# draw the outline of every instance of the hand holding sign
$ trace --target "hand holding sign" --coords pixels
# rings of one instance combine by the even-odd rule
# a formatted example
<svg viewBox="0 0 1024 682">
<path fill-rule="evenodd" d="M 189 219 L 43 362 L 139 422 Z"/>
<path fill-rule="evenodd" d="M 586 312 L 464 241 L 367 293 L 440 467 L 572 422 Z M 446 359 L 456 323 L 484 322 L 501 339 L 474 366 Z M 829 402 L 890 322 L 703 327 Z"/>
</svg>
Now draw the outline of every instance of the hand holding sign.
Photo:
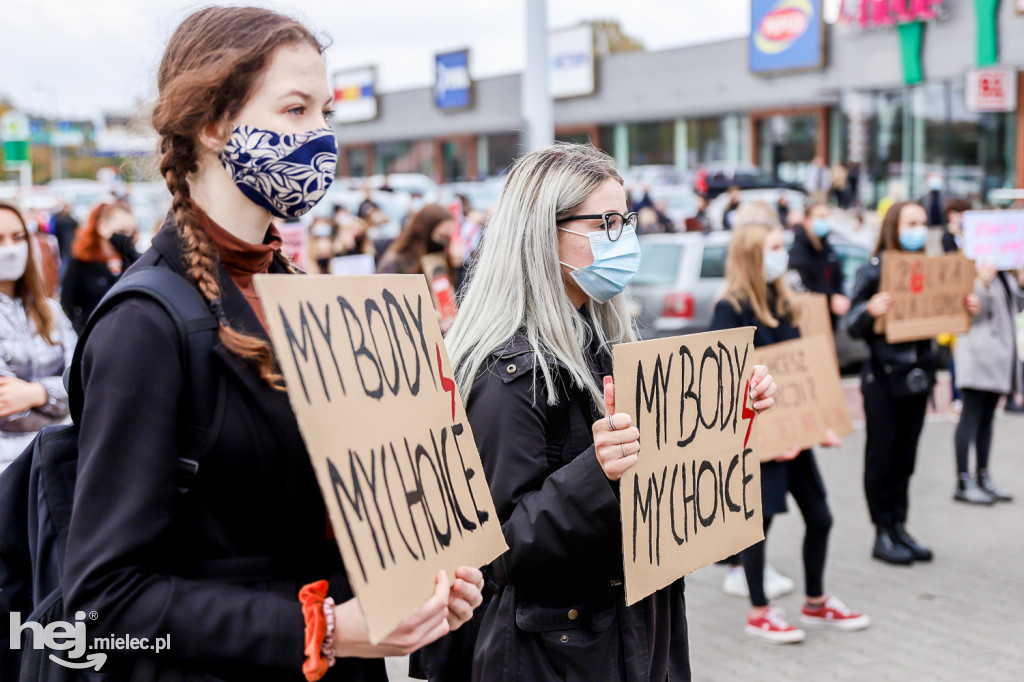
<svg viewBox="0 0 1024 682">
<path fill-rule="evenodd" d="M 609 480 L 618 481 L 624 473 L 636 464 L 640 447 L 639 438 L 640 434 L 638 429 L 632 425 L 632 419 L 628 413 L 615 413 L 614 385 L 612 377 L 604 377 L 604 396 L 607 416 L 594 423 L 592 427 L 595 445 L 595 454 L 602 469 Z"/>
<path fill-rule="evenodd" d="M 773 397 L 777 390 L 777 387 L 766 366 L 762 365 L 754 365 L 750 384 L 752 387 L 750 391 L 750 397 L 753 402 L 753 408 L 755 412 L 759 414 L 771 408 L 776 402 Z"/>
<path fill-rule="evenodd" d="M 456 630 L 471 619 L 475 608 L 482 604 L 482 592 L 484 585 L 484 580 L 482 572 L 476 568 L 464 566 L 456 570 L 456 578 L 452 583 L 448 606 L 448 624 L 451 631 Z"/>
<path fill-rule="evenodd" d="M 874 318 L 879 318 L 885 315 L 891 307 L 894 299 L 891 294 L 884 292 L 878 292 L 869 299 L 867 306 L 868 313 Z"/>
</svg>

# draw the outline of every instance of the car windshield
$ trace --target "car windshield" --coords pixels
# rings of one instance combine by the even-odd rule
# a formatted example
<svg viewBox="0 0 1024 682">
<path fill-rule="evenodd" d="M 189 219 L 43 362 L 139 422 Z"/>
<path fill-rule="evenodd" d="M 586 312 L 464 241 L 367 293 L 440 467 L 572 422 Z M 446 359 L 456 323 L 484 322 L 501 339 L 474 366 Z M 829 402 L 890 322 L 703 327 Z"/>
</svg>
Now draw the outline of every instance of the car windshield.
<svg viewBox="0 0 1024 682">
<path fill-rule="evenodd" d="M 642 250 L 640 267 L 632 282 L 635 285 L 642 285 L 655 286 L 672 284 L 676 281 L 682 258 L 684 246 L 679 244 L 645 244 Z"/>
<path fill-rule="evenodd" d="M 700 278 L 724 278 L 725 263 L 727 247 L 723 246 L 705 246 L 704 250 Z"/>
</svg>

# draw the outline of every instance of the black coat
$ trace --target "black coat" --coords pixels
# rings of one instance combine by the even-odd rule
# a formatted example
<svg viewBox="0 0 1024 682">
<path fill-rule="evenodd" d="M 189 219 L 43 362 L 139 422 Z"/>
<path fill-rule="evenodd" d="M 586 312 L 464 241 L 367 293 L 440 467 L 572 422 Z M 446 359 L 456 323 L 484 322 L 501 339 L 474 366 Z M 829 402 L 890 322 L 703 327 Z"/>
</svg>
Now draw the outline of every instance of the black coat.
<svg viewBox="0 0 1024 682">
<path fill-rule="evenodd" d="M 467 402 L 467 411 L 509 550 L 487 570 L 498 587 L 482 616 L 474 660 L 474 680 L 489 682 L 556 680 L 649 681 L 690 680 L 683 586 L 682 579 L 631 607 L 624 605 L 622 535 L 617 484 L 608 481 L 596 459 L 591 427 L 600 416 L 588 392 L 572 385 L 566 369 L 551 359 L 559 394 L 556 406 L 548 405 L 544 380 L 525 335 L 520 334 L 492 354 L 489 362 L 480 369 Z M 611 374 L 610 357 L 592 347 L 588 352 L 595 379 Z"/>
<path fill-rule="evenodd" d="M 829 241 L 828 237 L 820 238 L 821 250 L 815 249 L 803 226 L 795 226 L 794 231 L 794 240 L 789 253 L 789 267 L 800 275 L 801 282 L 807 291 L 829 295 L 843 294 L 844 277 L 840 260 Z"/>
<path fill-rule="evenodd" d="M 786 318 L 781 318 L 777 327 L 773 328 L 766 325 L 757 317 L 752 307 L 743 304 L 738 311 L 729 301 L 719 299 L 714 309 L 710 330 L 722 330 L 748 326 L 755 327 L 753 344 L 756 348 L 799 338 L 801 332 Z M 787 511 L 786 497 L 789 490 L 788 475 L 793 460 L 788 461 L 769 461 L 761 463 L 761 483 L 763 516 L 768 517 Z M 810 458 L 813 471 L 822 489 L 824 489 L 812 452 L 809 448 L 801 452 L 798 458 Z M 774 298 L 768 304 L 774 308 Z"/>
<path fill-rule="evenodd" d="M 69 621 L 76 611 L 97 612 L 100 619 L 88 623 L 90 637 L 129 634 L 134 637 L 170 636 L 170 649 L 152 658 L 113 651 L 107 665 L 112 680 L 128 679 L 130 667 L 171 666 L 231 680 L 302 680 L 304 623 L 297 594 L 301 585 L 317 579 L 329 579 L 331 595 L 340 603 L 352 596 L 336 545 L 326 542 L 326 510 L 286 392 L 275 390 L 218 344 L 212 364 L 223 387 L 225 416 L 216 445 L 202 460 L 190 492 L 182 499 L 175 494 L 181 433 L 177 416 L 185 371 L 175 325 L 158 304 L 147 299 L 131 299 L 117 306 L 97 324 L 86 342 L 82 372 L 84 403 L 80 426 L 80 465 L 68 541 L 64 583 Z M 242 294 L 222 267 L 219 272 L 224 310 L 235 328 L 266 338 L 266 333 Z M 138 264 L 184 272 L 177 229 L 166 224 Z M 342 659 L 325 679 L 386 681 L 382 660 Z M 275 262 L 270 272 L 283 271 Z M 130 679 L 154 679 L 152 674 Z"/>
<path fill-rule="evenodd" d="M 76 332 L 80 334 L 84 328 L 89 316 L 109 289 L 115 284 L 121 275 L 112 273 L 106 263 L 83 261 L 73 257 L 69 261 L 62 281 L 61 304 Z M 114 235 L 110 241 L 121 255 L 122 273 L 141 257 L 129 240 L 122 235 Z"/>
</svg>

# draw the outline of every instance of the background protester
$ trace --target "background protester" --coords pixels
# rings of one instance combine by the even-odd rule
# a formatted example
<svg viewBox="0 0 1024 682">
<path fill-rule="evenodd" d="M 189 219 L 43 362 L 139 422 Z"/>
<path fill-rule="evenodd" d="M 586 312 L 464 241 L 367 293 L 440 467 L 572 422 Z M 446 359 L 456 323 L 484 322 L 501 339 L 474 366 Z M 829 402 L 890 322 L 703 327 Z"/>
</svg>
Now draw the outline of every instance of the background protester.
<svg viewBox="0 0 1024 682">
<path fill-rule="evenodd" d="M 942 236 L 942 248 L 945 253 L 960 252 L 963 247 L 963 234 L 962 230 L 963 214 L 972 208 L 971 203 L 964 199 L 954 198 L 946 201 L 944 205 L 945 225 Z"/>
<path fill-rule="evenodd" d="M 272 11 L 243 7 L 212 7 L 189 14 L 171 37 L 158 71 L 158 96 L 151 123 L 159 136 L 160 168 L 172 197 L 170 218 L 139 263 L 184 277 L 207 303 L 216 326 L 204 353 L 191 344 L 187 365 L 175 323 L 152 298 L 136 297 L 121 301 L 97 321 L 84 345 L 78 472 L 63 579 L 67 616 L 94 610 L 99 617 L 88 622 L 89 636 L 169 637 L 171 654 L 111 649 L 103 672 L 116 680 L 387 680 L 382 655 L 404 655 L 462 625 L 479 601 L 483 578 L 477 568 L 461 567 L 453 584 L 440 571 L 431 597 L 391 633 L 373 645 L 331 531 L 310 459 L 279 375 L 252 280 L 256 273 L 294 274 L 271 219 L 296 219 L 312 208 L 334 178 L 338 145 L 327 120 L 332 99 L 320 41 L 300 23 Z M 179 460 L 197 455 L 178 408 L 199 400 L 216 401 L 211 413 L 224 415 L 209 425 L 200 467 L 182 498 Z M 284 190 L 253 178 L 264 172 L 286 177 L 285 171 L 301 174 L 304 184 Z M 184 378 L 198 376 L 209 381 L 202 395 L 188 394 L 200 388 Z M 323 593 L 300 602 L 298 594 L 322 589 Z M 258 169 L 250 165 L 254 148 L 260 152 Z"/>
<path fill-rule="evenodd" d="M 826 594 L 823 583 L 828 537 L 832 523 L 823 482 L 812 449 L 793 448 L 774 460 L 761 463 L 762 509 L 765 539 L 740 553 L 752 607 L 747 616 L 746 633 L 773 643 L 793 643 L 803 641 L 805 633 L 789 624 L 780 608 L 770 606 L 765 588 L 766 540 L 774 515 L 785 512 L 787 493 L 792 494 L 802 514 L 806 527 L 802 551 L 805 579 L 805 599 L 800 621 L 811 627 L 824 627 L 847 631 L 863 629 L 870 623 L 867 616 L 850 611 L 838 598 Z M 798 338 L 795 312 L 784 277 L 788 262 L 783 230 L 772 207 L 764 204 L 747 205 L 738 212 L 727 256 L 724 292 L 715 305 L 710 328 L 715 330 L 755 326 L 754 346 L 758 347 Z M 825 446 L 839 446 L 839 439 L 831 432 Z"/>
<path fill-rule="evenodd" d="M 127 268 L 140 257 L 135 247 L 138 230 L 138 223 L 130 208 L 122 202 L 100 203 L 94 208 L 85 224 L 79 229 L 72 246 L 72 257 L 66 268 L 62 284 L 61 303 L 77 332 L 81 332 L 91 312 Z"/>
<path fill-rule="evenodd" d="M 58 209 L 51 218 L 51 230 L 58 242 L 60 257 L 63 265 L 70 260 L 72 252 L 72 245 L 78 226 L 78 222 L 71 213 L 71 206 L 65 201 L 61 201 Z"/>
<path fill-rule="evenodd" d="M 874 321 L 888 312 L 893 302 L 892 293 L 879 290 L 882 260 L 888 252 L 921 252 L 927 239 L 927 215 L 921 204 L 904 202 L 892 204 L 885 216 L 874 255 L 858 272 L 848 318 L 850 336 L 866 340 L 870 355 L 861 372 L 861 390 L 864 401 L 866 432 L 864 484 L 868 507 L 877 534 L 872 555 L 883 562 L 908 565 L 914 561 L 931 561 L 933 553 L 909 534 L 905 527 L 909 505 L 908 493 L 929 396 L 935 381 L 936 357 L 931 339 L 891 344 L 874 331 Z"/>
<path fill-rule="evenodd" d="M 407 224 L 400 234 L 382 256 L 378 265 L 378 272 L 382 274 L 419 274 L 423 273 L 421 259 L 425 254 L 448 254 L 450 267 L 456 272 L 462 267 L 461 259 L 449 252 L 449 246 L 456 220 L 448 209 L 438 204 L 429 204 L 411 216 Z"/>
<path fill-rule="evenodd" d="M 723 213 L 723 227 L 726 231 L 731 229 L 735 218 L 736 213 L 740 207 L 741 201 L 741 192 L 739 186 L 730 186 L 727 191 L 729 199 Z"/>
<path fill-rule="evenodd" d="M 945 201 L 944 188 L 944 181 L 942 175 L 936 172 L 927 173 L 925 183 L 928 191 L 920 198 L 918 203 L 924 207 L 927 217 L 927 225 L 934 227 L 945 227 L 944 205 Z"/>
<path fill-rule="evenodd" d="M 989 471 L 994 415 L 1000 398 L 1011 393 L 1014 385 L 1022 385 L 1022 366 L 1017 354 L 1015 317 L 1024 309 L 1024 272 L 998 272 L 992 264 L 979 266 L 974 291 L 979 303 L 968 333 L 958 337 L 955 354 L 957 370 L 956 382 L 962 393 L 962 409 L 955 435 L 957 482 L 953 499 L 974 504 L 990 504 L 997 501 L 1011 501 L 1013 496 L 995 487 Z M 975 448 L 976 464 L 975 477 L 968 474 L 968 457 L 971 445 Z"/>
<path fill-rule="evenodd" d="M 834 229 L 834 220 L 831 206 L 824 204 L 816 204 L 809 209 L 804 223 L 794 226 L 794 239 L 789 255 L 789 264 L 791 271 L 797 275 L 794 288 L 801 291 L 824 294 L 828 298 L 830 311 L 833 317 L 833 328 L 841 315 L 847 314 L 851 303 L 844 293 L 844 276 L 841 262 L 829 239 Z"/>
<path fill-rule="evenodd" d="M 14 205 L 0 201 L 0 472 L 18 456 L 42 427 L 64 420 L 68 414 L 67 394 L 61 377 L 71 360 L 77 336 L 56 301 L 47 298 L 35 260 L 33 241 L 22 215 Z"/>
<path fill-rule="evenodd" d="M 813 158 L 808 173 L 805 184 L 805 188 L 815 203 L 827 203 L 830 191 L 832 187 L 831 172 L 823 157 L 819 155 Z"/>
<path fill-rule="evenodd" d="M 568 669 L 579 679 L 664 681 L 690 678 L 682 580 L 631 606 L 625 606 L 618 479 L 638 460 L 639 433 L 625 413 L 616 412 L 610 378 L 611 346 L 636 339 L 623 291 L 639 267 L 639 246 L 621 178 L 609 156 L 590 146 L 559 144 L 522 157 L 513 165 L 484 238 L 476 268 L 447 344 L 510 551 L 487 569 L 497 587 L 481 619 L 473 663 L 473 680 L 564 680 Z M 759 409 L 770 407 L 774 385 L 760 367 L 753 379 Z"/>
</svg>

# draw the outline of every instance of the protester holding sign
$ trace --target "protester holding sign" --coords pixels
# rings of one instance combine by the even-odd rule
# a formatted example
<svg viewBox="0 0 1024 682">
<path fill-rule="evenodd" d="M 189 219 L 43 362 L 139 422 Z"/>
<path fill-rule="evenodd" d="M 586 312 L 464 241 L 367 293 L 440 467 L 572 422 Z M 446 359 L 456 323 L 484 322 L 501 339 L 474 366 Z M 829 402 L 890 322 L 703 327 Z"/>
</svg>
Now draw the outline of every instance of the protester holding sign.
<svg viewBox="0 0 1024 682">
<path fill-rule="evenodd" d="M 690 679 L 683 585 L 681 579 L 630 607 L 625 603 L 618 481 L 640 458 L 639 432 L 627 414 L 616 411 L 613 385 L 601 383 L 611 372 L 611 345 L 635 340 L 624 290 L 639 266 L 640 248 L 622 182 L 611 158 L 589 145 L 559 144 L 522 157 L 511 168 L 479 252 L 479 260 L 447 342 L 509 550 L 486 569 L 497 591 L 487 603 L 474 653 L 473 680 L 553 680 L 572 679 L 656 681 Z M 755 408 L 769 408 L 774 385 L 760 369 L 750 378 Z"/>
<path fill-rule="evenodd" d="M 755 326 L 754 346 L 764 346 L 799 338 L 795 310 L 785 278 L 787 259 L 782 227 L 771 207 L 756 204 L 745 207 L 738 212 L 726 264 L 726 289 L 714 308 L 711 330 Z M 773 461 L 761 462 L 762 511 L 765 537 L 775 514 L 786 512 L 786 493 L 792 494 L 802 514 L 806 527 L 803 545 L 806 595 L 800 621 L 809 626 L 849 630 L 863 629 L 870 623 L 867 616 L 852 612 L 837 598 L 824 592 L 823 577 L 828 537 L 832 523 L 824 486 L 812 450 L 793 447 Z M 764 586 L 766 540 L 743 551 L 741 556 L 752 606 L 747 618 L 746 633 L 773 643 L 793 643 L 803 641 L 806 634 L 788 623 L 781 609 L 769 605 Z M 839 446 L 840 440 L 830 431 L 825 446 Z"/>
<path fill-rule="evenodd" d="M 794 240 L 789 256 L 789 265 L 793 273 L 797 275 L 793 288 L 798 291 L 804 291 L 827 295 L 834 328 L 837 320 L 849 310 L 850 302 L 843 292 L 844 277 L 841 263 L 829 240 L 833 227 L 832 208 L 827 204 L 816 204 L 808 211 L 805 223 L 794 227 Z"/>
<path fill-rule="evenodd" d="M 305 445 L 276 369 L 263 309 L 251 283 L 254 274 L 294 271 L 282 254 L 271 218 L 294 219 L 313 208 L 334 178 L 338 144 L 326 119 L 332 99 L 321 44 L 309 30 L 293 20 L 264 9 L 215 6 L 189 15 L 172 35 L 160 66 L 153 125 L 160 138 L 160 169 L 173 196 L 169 219 L 133 271 L 179 275 L 197 290 L 210 308 L 209 339 L 181 343 L 178 326 L 155 298 L 139 295 L 120 301 L 95 323 L 84 346 L 78 472 L 63 581 L 69 619 L 79 610 L 97 615 L 89 624 L 90 636 L 170 637 L 170 652 L 112 651 L 104 671 L 113 679 L 287 679 L 387 680 L 382 656 L 408 653 L 462 625 L 480 599 L 482 576 L 476 568 L 460 568 L 452 586 L 441 571 L 432 596 L 388 636 L 371 644 L 359 603 L 353 597 Z M 192 437 L 198 425 L 184 419 L 196 402 L 209 402 L 211 424 Z"/>
<path fill-rule="evenodd" d="M 963 407 L 955 436 L 956 463 L 958 478 L 954 495 L 955 500 L 977 504 L 991 504 L 997 501 L 1012 501 L 1012 495 L 1002 491 L 993 484 L 988 468 L 994 416 L 999 399 L 1004 395 L 1012 395 L 1012 387 L 1022 385 L 1022 367 L 1016 351 L 1016 336 L 1015 317 L 1024 307 L 1024 272 L 998 272 L 993 265 L 979 266 L 975 290 L 980 306 L 968 333 L 959 337 L 956 347 L 957 383 L 963 394 Z M 968 473 L 968 453 L 973 443 L 976 456 L 976 476 L 972 479 Z"/>
<path fill-rule="evenodd" d="M 872 555 L 883 562 L 904 565 L 933 559 L 932 551 L 915 540 L 905 528 L 909 505 L 908 491 L 929 396 L 935 381 L 936 357 L 931 339 L 891 343 L 875 329 L 876 320 L 886 315 L 894 301 L 892 292 L 880 291 L 882 262 L 886 254 L 923 251 L 927 235 L 928 216 L 923 206 L 912 201 L 892 204 L 885 214 L 874 255 L 858 272 L 847 322 L 851 337 L 865 339 L 869 347 L 869 358 L 863 367 L 861 380 L 866 426 L 864 487 L 871 518 L 877 530 Z M 969 312 L 978 302 L 969 300 Z"/>
</svg>

